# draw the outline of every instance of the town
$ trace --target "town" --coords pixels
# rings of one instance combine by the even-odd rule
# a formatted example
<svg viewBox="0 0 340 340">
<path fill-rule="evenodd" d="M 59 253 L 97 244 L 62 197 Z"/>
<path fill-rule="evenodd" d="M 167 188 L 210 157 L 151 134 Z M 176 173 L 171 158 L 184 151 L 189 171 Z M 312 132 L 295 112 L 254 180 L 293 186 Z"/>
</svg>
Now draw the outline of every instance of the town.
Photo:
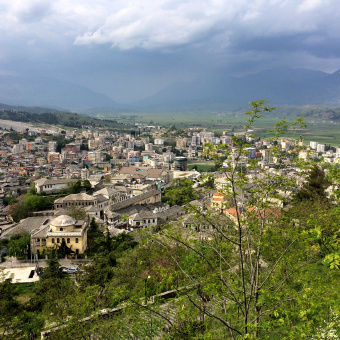
<svg viewBox="0 0 340 340">
<path fill-rule="evenodd" d="M 143 239 L 143 229 L 149 234 L 161 235 L 169 228 L 175 228 L 194 240 L 209 239 L 217 236 L 231 238 L 238 227 L 240 232 L 249 226 L 251 220 L 270 225 L 281 218 L 310 182 L 313 171 L 320 174 L 340 163 L 340 147 L 321 144 L 313 140 L 306 146 L 301 136 L 290 138 L 273 133 L 273 137 L 265 139 L 257 138 L 247 126 L 243 134 L 225 131 L 219 134 L 201 127 L 190 127 L 180 130 L 174 127 L 153 126 L 137 123 L 133 130 L 120 132 L 108 129 L 85 126 L 81 129 L 65 129 L 52 126 L 48 129 L 7 122 L 0 134 L 1 202 L 0 240 L 3 280 L 11 278 L 12 282 L 31 284 L 37 281 L 51 261 L 51 254 L 55 252 L 64 273 L 71 276 L 78 285 L 89 279 L 89 268 L 95 268 L 101 252 L 106 252 L 111 246 L 96 247 L 99 238 L 108 238 L 117 244 L 130 235 L 131 248 Z M 335 183 L 325 186 L 325 200 L 335 203 L 339 186 Z M 258 258 L 258 265 L 267 266 L 262 258 Z M 254 252 L 254 248 L 248 244 L 247 249 L 241 251 Z M 100 279 L 96 281 L 102 286 L 109 283 Z M 51 329 L 41 336 L 51 335 Z M 52 332 L 60 332 L 59 328 L 52 328 Z M 145 296 L 147 289 L 147 282 L 145 277 Z"/>
<path fill-rule="evenodd" d="M 208 173 L 195 170 L 203 164 L 215 177 L 214 190 L 201 197 L 202 201 L 211 200 L 211 208 L 222 207 L 221 203 L 216 204 L 219 189 L 223 189 L 225 181 L 223 171 L 215 170 L 212 162 L 207 161 L 207 149 L 212 146 L 219 152 L 219 146 L 226 147 L 230 152 L 230 157 L 225 159 L 221 166 L 220 170 L 229 166 L 247 168 L 247 160 L 257 160 L 257 166 L 269 172 L 283 172 L 295 179 L 300 186 L 305 182 L 305 176 L 301 176 L 301 168 L 294 166 L 294 160 L 322 159 L 324 163 L 335 164 L 340 162 L 340 147 L 328 146 L 312 141 L 306 146 L 303 141 L 284 138 L 276 140 L 257 140 L 250 134 L 246 137 L 248 145 L 242 158 L 237 157 L 239 148 L 234 143 L 233 134 L 224 132 L 219 137 L 212 132 L 200 127 L 187 128 L 182 131 L 172 128 L 165 128 L 136 124 L 135 130 L 128 133 L 90 128 L 67 130 L 52 128 L 47 132 L 45 128 L 23 128 L 24 124 L 7 121 L 8 130 L 1 130 L 1 159 L 0 163 L 1 175 L 1 238 L 7 238 L 27 231 L 31 238 L 29 257 L 40 258 L 46 247 L 58 245 L 65 239 L 67 246 L 72 246 L 72 254 L 77 255 L 86 253 L 86 226 L 76 226 L 74 220 L 68 224 L 78 230 L 79 237 L 66 238 L 68 232 L 63 229 L 51 231 L 52 220 L 59 216 L 67 215 L 71 209 L 78 208 L 84 211 L 87 220 L 94 218 L 97 223 L 108 228 L 112 236 L 123 231 L 129 232 L 139 228 L 155 226 L 176 220 L 184 214 L 182 207 L 162 203 L 162 195 L 175 179 L 189 179 L 196 185 L 202 183 L 202 175 Z M 19 220 L 20 215 L 15 209 L 33 185 L 36 194 L 50 198 L 50 208 L 39 211 L 29 211 L 24 219 Z M 277 157 L 270 150 L 275 146 L 284 153 L 284 157 Z M 188 162 L 197 164 L 188 171 Z M 23 129 L 15 132 L 12 126 Z"/>
</svg>

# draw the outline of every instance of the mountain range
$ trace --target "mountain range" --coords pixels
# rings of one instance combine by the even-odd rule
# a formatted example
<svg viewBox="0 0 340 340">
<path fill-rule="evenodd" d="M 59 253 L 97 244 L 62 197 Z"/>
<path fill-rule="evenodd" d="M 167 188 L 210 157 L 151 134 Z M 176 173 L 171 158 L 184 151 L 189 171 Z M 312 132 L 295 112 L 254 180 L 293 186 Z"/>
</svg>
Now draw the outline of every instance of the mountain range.
<svg viewBox="0 0 340 340">
<path fill-rule="evenodd" d="M 106 96 L 95 92 L 83 86 L 76 84 L 46 77 L 18 76 L 8 76 L 0 75 L 0 102 L 10 105 L 23 106 L 35 106 L 53 108 L 63 111 L 67 110 L 78 111 L 84 110 L 95 107 L 108 106 L 114 108 L 117 104 L 113 100 Z"/>
<path fill-rule="evenodd" d="M 271 105 L 294 105 L 298 106 L 309 105 L 340 106 L 340 75 L 338 71 L 331 74 L 313 70 L 281 68 L 267 70 L 254 74 L 236 78 L 220 75 L 198 79 L 192 82 L 174 84 L 157 93 L 153 96 L 137 103 L 139 105 L 145 108 L 158 108 L 158 110 L 175 109 L 179 110 L 192 109 L 235 109 L 246 106 L 251 101 L 262 99 L 268 99 Z"/>
<path fill-rule="evenodd" d="M 152 111 L 157 112 L 174 110 L 178 111 L 193 110 L 234 110 L 246 106 L 248 102 L 260 99 L 268 99 L 271 105 L 313 105 L 340 106 L 340 75 L 338 71 L 331 74 L 319 71 L 302 69 L 278 68 L 263 71 L 258 73 L 239 77 L 232 77 L 221 73 L 199 78 L 193 81 L 176 83 L 164 88 L 152 96 L 139 101 L 127 104 L 120 104 L 105 95 L 97 93 L 83 86 L 59 80 L 41 77 L 0 76 L 0 102 L 11 105 L 42 106 L 58 109 L 92 113 L 98 111 L 106 112 L 129 111 Z"/>
</svg>

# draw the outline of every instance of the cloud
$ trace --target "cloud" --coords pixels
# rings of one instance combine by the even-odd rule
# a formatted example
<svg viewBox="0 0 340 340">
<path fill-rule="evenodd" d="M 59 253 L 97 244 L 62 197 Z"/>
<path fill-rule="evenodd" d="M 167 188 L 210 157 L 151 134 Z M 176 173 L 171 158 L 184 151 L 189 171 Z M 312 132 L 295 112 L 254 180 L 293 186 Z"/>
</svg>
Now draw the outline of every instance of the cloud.
<svg viewBox="0 0 340 340">
<path fill-rule="evenodd" d="M 326 1 L 316 0 L 306 0 L 301 4 L 295 0 L 277 1 L 269 1 L 253 0 L 252 2 L 239 0 L 220 1 L 214 0 L 179 1 L 173 0 L 162 1 L 151 0 L 143 1 L 118 2 L 113 5 L 109 2 L 105 4 L 106 10 L 104 16 L 100 18 L 100 22 L 93 23 L 93 28 L 77 36 L 74 43 L 87 45 L 94 44 L 109 44 L 122 50 L 134 48 L 155 49 L 192 44 L 204 41 L 209 42 L 216 36 L 230 35 L 230 31 L 237 36 L 239 31 L 248 36 L 267 36 L 282 35 L 306 32 L 314 32 L 324 25 L 338 26 L 339 14 L 336 1 L 327 1 L 327 6 L 322 6 Z M 326 24 L 323 14 L 328 15 L 329 20 Z M 331 12 L 332 7 L 336 10 Z"/>
<path fill-rule="evenodd" d="M 33 22 L 39 22 L 48 15 L 51 11 L 51 5 L 48 1 L 38 0 L 32 1 L 17 1 L 11 2 L 11 10 L 13 15 L 17 18 L 19 22 L 24 22 L 28 23 Z"/>
<path fill-rule="evenodd" d="M 339 68 L 340 60 L 340 39 L 338 35 L 340 27 L 340 7 L 337 0 L 189 0 L 0 0 L 0 72 L 5 71 L 40 73 L 81 83 L 108 89 L 113 82 L 115 90 L 121 93 L 136 84 L 134 92 L 156 91 L 157 87 L 177 80 L 190 79 L 197 75 L 222 69 L 241 74 L 280 65 L 328 70 Z M 96 77 L 96 82 L 90 80 Z"/>
<path fill-rule="evenodd" d="M 337 0 L 305 0 L 301 2 L 294 0 L 172 0 L 113 0 L 10 0 L 0 0 L 1 18 L 2 25 L 1 30 L 9 36 L 18 37 L 27 37 L 31 40 L 37 36 L 47 42 L 51 40 L 89 46 L 106 45 L 122 50 L 136 49 L 155 50 L 168 50 L 174 48 L 192 46 L 201 46 L 206 49 L 212 47 L 228 49 L 234 40 L 253 37 L 257 38 L 266 37 L 285 36 L 304 33 L 318 33 L 321 29 L 330 34 L 339 30 L 340 12 Z"/>
</svg>

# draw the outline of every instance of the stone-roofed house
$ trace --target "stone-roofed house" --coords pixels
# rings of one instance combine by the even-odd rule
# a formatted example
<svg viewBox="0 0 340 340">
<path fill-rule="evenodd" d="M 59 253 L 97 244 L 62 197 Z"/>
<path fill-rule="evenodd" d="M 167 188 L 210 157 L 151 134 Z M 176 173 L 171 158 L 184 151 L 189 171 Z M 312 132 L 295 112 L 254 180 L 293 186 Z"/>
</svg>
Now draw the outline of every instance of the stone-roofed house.
<svg viewBox="0 0 340 340">
<path fill-rule="evenodd" d="M 84 208 L 89 206 L 93 206 L 97 207 L 98 205 L 98 197 L 96 196 L 94 197 L 85 193 L 80 193 L 76 194 L 71 194 L 67 196 L 63 197 L 60 198 L 54 201 L 54 208 L 57 209 L 63 209 L 73 207 L 77 207 Z"/>
<path fill-rule="evenodd" d="M 93 193 L 93 196 L 102 195 L 109 201 L 109 204 L 113 204 L 115 201 L 119 201 L 119 197 L 121 196 L 121 192 L 115 188 L 113 187 L 106 187 L 104 188 L 99 190 Z M 126 194 L 123 194 L 123 196 L 126 196 Z"/>
<path fill-rule="evenodd" d="M 67 178 L 58 179 L 54 179 L 42 178 L 35 181 L 35 188 L 37 193 L 39 194 L 43 193 L 50 194 L 60 193 L 62 190 L 67 188 L 67 183 L 72 182 L 76 181 L 75 180 L 65 179 Z"/>
<path fill-rule="evenodd" d="M 121 176 L 122 175 L 128 175 L 132 176 L 137 174 L 142 175 L 146 175 L 146 179 L 154 181 L 162 181 L 166 184 L 171 182 L 173 177 L 171 171 L 162 169 L 143 167 L 123 167 L 120 171 Z"/>
<path fill-rule="evenodd" d="M 142 211 L 142 212 L 131 215 L 128 220 L 130 226 L 134 228 L 143 228 L 147 227 L 156 226 L 157 224 L 157 217 L 154 213 L 147 211 Z"/>
<path fill-rule="evenodd" d="M 109 199 L 103 195 L 101 194 L 99 194 L 95 196 L 92 196 L 97 199 L 97 206 L 100 210 L 104 210 L 108 205 L 109 207 Z"/>
<path fill-rule="evenodd" d="M 181 217 L 186 214 L 185 213 L 184 209 L 180 206 L 175 205 L 175 206 L 170 207 L 166 206 L 162 208 L 154 209 L 153 211 L 157 217 L 158 221 L 160 221 L 166 223 L 170 221 L 176 220 L 180 217 Z"/>
</svg>

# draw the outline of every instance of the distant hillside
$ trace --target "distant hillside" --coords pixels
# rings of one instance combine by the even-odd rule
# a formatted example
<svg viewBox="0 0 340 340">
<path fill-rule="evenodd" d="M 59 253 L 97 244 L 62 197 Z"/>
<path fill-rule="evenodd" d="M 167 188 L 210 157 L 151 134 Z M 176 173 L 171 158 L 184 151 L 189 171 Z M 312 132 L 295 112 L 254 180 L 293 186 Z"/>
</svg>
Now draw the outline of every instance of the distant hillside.
<svg viewBox="0 0 340 340">
<path fill-rule="evenodd" d="M 66 110 L 59 110 L 51 108 L 42 107 L 36 106 L 21 106 L 9 105 L 1 103 L 0 104 L 0 111 L 4 111 L 8 110 L 9 111 L 13 111 L 31 113 L 39 114 L 44 113 L 71 113 Z"/>
<path fill-rule="evenodd" d="M 54 108 L 62 110 L 80 110 L 98 107 L 106 106 L 114 108 L 119 105 L 105 95 L 96 93 L 82 86 L 54 79 L 42 77 L 4 76 L 0 77 L 0 102 L 11 105 L 34 106 L 40 106 Z"/>
<path fill-rule="evenodd" d="M 270 107 L 276 107 L 271 113 L 265 115 L 271 116 L 275 116 L 284 119 L 289 118 L 294 119 L 297 117 L 305 117 L 319 119 L 327 121 L 340 121 L 340 107 L 321 106 L 313 105 L 296 106 L 284 105 L 273 105 L 270 102 L 266 104 Z M 229 115 L 234 116 L 243 116 L 245 111 L 250 108 L 244 107 L 244 108 L 228 112 Z"/>
<path fill-rule="evenodd" d="M 296 117 L 297 116 L 309 118 L 321 119 L 327 121 L 340 121 L 340 107 L 315 106 L 308 105 L 306 106 L 278 106 L 276 110 L 273 113 L 273 115 L 278 114 L 283 117 L 290 116 Z"/>
<path fill-rule="evenodd" d="M 65 126 L 69 127 L 80 128 L 84 125 L 88 125 L 90 126 L 97 127 L 126 128 L 125 124 L 120 124 L 113 120 L 103 120 L 89 117 L 77 114 L 76 113 L 64 112 L 56 110 L 51 110 L 38 107 L 11 106 L 0 103 L 0 119 L 24 122 L 37 123 L 43 123 L 48 124 Z"/>
<path fill-rule="evenodd" d="M 160 91 L 153 96 L 135 103 L 136 107 L 157 111 L 182 110 L 231 110 L 247 106 L 248 102 L 260 99 L 268 99 L 272 105 L 295 105 L 299 106 L 308 105 L 340 106 L 340 75 L 338 71 L 332 74 L 312 70 L 281 68 L 268 70 L 259 73 L 238 78 L 234 77 L 229 77 L 223 74 L 214 75 L 191 82 L 174 84 Z"/>
</svg>

